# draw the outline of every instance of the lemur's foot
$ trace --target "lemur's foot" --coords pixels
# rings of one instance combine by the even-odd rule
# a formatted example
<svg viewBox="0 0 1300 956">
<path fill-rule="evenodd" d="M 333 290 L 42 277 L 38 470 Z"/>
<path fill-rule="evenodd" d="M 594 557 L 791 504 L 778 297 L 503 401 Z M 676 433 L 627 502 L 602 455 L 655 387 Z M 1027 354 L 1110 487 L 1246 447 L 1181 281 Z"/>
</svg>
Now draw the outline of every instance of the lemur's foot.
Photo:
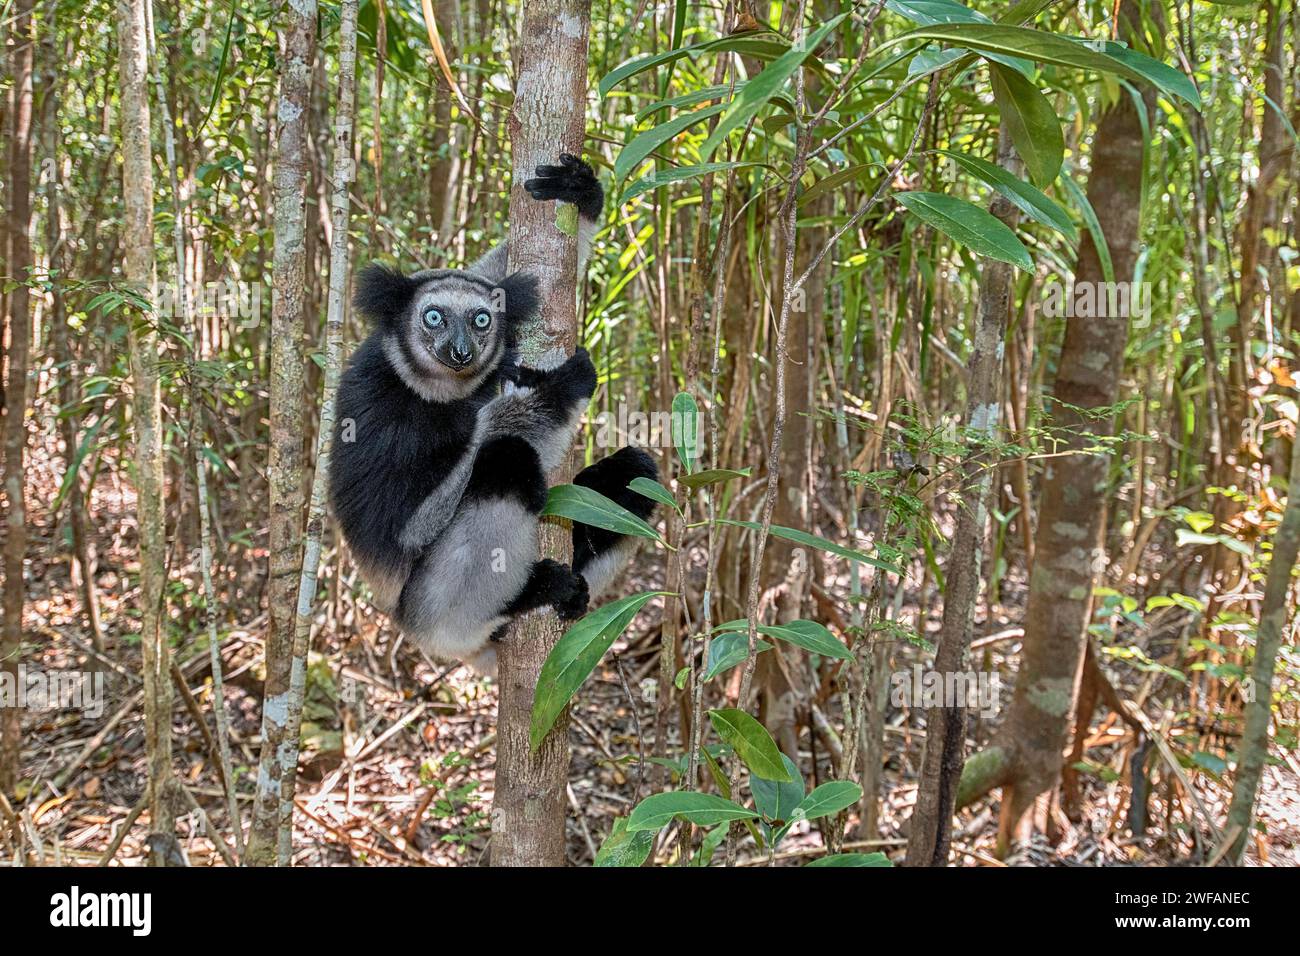
<svg viewBox="0 0 1300 956">
<path fill-rule="evenodd" d="M 589 590 L 586 580 L 582 575 L 571 571 L 571 589 L 567 595 L 556 599 L 553 605 L 560 620 L 566 622 L 577 620 L 586 614 L 589 603 Z"/>
<path fill-rule="evenodd" d="M 560 165 L 539 165 L 535 171 L 535 177 L 526 181 L 523 187 L 535 201 L 557 200 L 575 205 L 582 216 L 590 220 L 598 219 L 603 209 L 604 192 L 591 166 L 572 154 L 560 153 Z"/>
</svg>

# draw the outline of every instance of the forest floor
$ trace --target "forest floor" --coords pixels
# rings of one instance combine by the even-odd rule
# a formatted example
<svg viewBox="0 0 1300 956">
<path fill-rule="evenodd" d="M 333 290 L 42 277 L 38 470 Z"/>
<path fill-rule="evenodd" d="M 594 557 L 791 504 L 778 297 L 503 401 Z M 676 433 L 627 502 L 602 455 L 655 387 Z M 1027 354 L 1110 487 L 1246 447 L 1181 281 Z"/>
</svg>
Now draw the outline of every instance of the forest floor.
<svg viewBox="0 0 1300 956">
<path fill-rule="evenodd" d="M 462 667 L 437 665 L 394 634 L 382 617 L 330 590 L 310 663 L 294 855 L 296 865 L 476 865 L 486 861 L 493 782 L 495 687 Z M 0 843 L 0 863 L 19 853 L 32 866 L 98 862 L 145 789 L 145 761 L 136 624 L 133 504 L 127 484 L 108 473 L 97 484 L 93 507 L 105 654 L 93 654 L 67 554 L 65 522 L 54 525 L 48 505 L 57 495 L 57 474 L 38 464 L 29 474 L 28 604 L 24 663 L 29 671 L 73 670 L 103 675 L 103 707 L 25 713 L 17 846 Z M 1083 814 L 1076 824 L 1055 813 L 1054 840 L 1040 833 L 1001 862 L 995 858 L 997 794 L 961 813 L 954 834 L 954 860 L 960 865 L 1185 865 L 1203 862 L 1213 841 L 1204 816 L 1222 821 L 1231 792 L 1211 768 L 1183 768 L 1197 796 L 1193 802 L 1158 757 L 1152 760 L 1149 826 L 1140 838 L 1128 832 L 1127 781 L 1135 738 L 1114 716 L 1098 710 L 1086 760 L 1096 771 L 1083 777 Z M 661 604 L 648 605 L 577 696 L 570 723 L 569 861 L 589 865 L 613 822 L 649 793 L 658 768 L 649 757 L 655 703 L 643 697 L 642 681 L 656 675 Z M 243 810 L 247 810 L 256 760 L 265 613 L 238 621 L 231 609 L 261 606 L 260 594 L 245 591 L 228 567 L 218 569 L 226 692 Z M 879 849 L 900 862 L 923 742 L 924 712 L 891 706 L 887 715 L 879 835 L 867 840 L 854 829 L 847 849 Z M 1266 769 L 1257 810 L 1267 832 L 1248 845 L 1248 864 L 1300 865 L 1300 768 L 1292 755 Z M 199 604 L 199 575 L 190 555 L 173 554 L 170 596 L 176 658 L 206 718 L 210 721 L 211 683 Z M 220 784 L 194 720 L 178 697 L 174 710 L 175 767 L 224 839 L 231 835 Z M 1004 674 L 1006 695 L 1014 672 L 1023 585 L 1012 576 L 1003 585 L 1006 604 L 979 609 L 976 637 L 987 636 L 982 667 Z M 807 823 L 796 825 L 774 855 L 776 864 L 798 865 L 823 852 L 822 834 Z M 218 865 L 222 862 L 194 814 L 180 817 L 182 843 L 192 865 Z M 814 784 L 831 777 L 832 757 L 820 740 L 803 731 L 798 764 Z M 148 815 L 142 814 L 113 856 L 116 865 L 143 864 Z M 1204 739 L 1178 739 L 1196 725 L 1169 713 L 1163 722 L 1179 754 L 1207 750 Z M 892 655 L 896 672 L 924 659 L 922 649 L 901 643 Z M 738 851 L 745 866 L 769 863 L 746 836 Z M 246 582 L 260 581 L 263 556 L 253 552 L 242 572 Z M 635 573 L 653 586 L 663 571 L 644 556 Z M 1137 670 L 1109 668 L 1123 690 L 1146 676 Z M 988 739 L 996 722 L 976 718 L 971 729 L 976 746 Z M 926 601 L 925 630 L 937 628 L 936 602 Z M 919 616 L 920 595 L 908 593 L 902 610 Z"/>
</svg>

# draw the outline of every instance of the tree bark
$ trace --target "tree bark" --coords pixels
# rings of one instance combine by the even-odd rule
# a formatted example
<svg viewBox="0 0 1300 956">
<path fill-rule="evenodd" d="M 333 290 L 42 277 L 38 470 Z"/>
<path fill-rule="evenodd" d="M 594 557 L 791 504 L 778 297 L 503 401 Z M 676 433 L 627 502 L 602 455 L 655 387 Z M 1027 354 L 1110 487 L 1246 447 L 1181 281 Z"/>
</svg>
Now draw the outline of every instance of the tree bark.
<svg viewBox="0 0 1300 956">
<path fill-rule="evenodd" d="M 132 372 L 137 507 L 141 576 L 141 643 L 143 660 L 146 738 L 149 772 L 148 790 L 151 833 L 163 839 L 152 842 L 151 864 L 166 864 L 165 847 L 174 844 L 174 815 L 179 784 L 172 770 L 170 653 L 165 628 L 164 598 L 166 546 L 163 463 L 163 429 L 160 404 L 159 353 L 161 344 L 152 315 L 130 317 L 129 349 Z M 122 233 L 125 279 L 152 303 L 157 303 L 154 248 L 152 155 L 148 93 L 148 0 L 118 0 L 118 29 L 122 138 L 124 215 Z"/>
<path fill-rule="evenodd" d="M 988 460 L 987 447 L 999 434 L 1003 387 L 1003 352 L 1012 302 L 1014 266 L 988 259 L 981 269 L 978 319 L 968 371 L 967 403 L 964 421 L 968 446 L 958 470 L 959 510 L 947 570 L 942 623 L 932 670 L 945 679 L 968 669 L 967 657 L 981 585 L 990 492 L 995 471 Z M 926 737 L 915 809 L 912 814 L 906 860 L 908 866 L 941 866 L 947 864 L 956 787 L 965 762 L 966 700 L 952 700 L 927 710 Z M 990 212 L 1013 228 L 1019 219 L 1014 207 L 1000 195 L 990 204 Z M 999 163 L 1005 167 L 1012 162 L 1010 139 L 1004 129 L 999 139 Z"/>
<path fill-rule="evenodd" d="M 306 251 L 304 229 L 312 68 L 316 44 L 317 0 L 300 0 L 287 6 L 277 111 L 278 129 L 273 183 L 274 213 L 273 291 L 270 342 L 270 446 L 268 472 L 270 488 L 268 604 L 270 612 L 258 777 L 246 861 L 251 865 L 286 864 L 289 847 L 279 838 L 286 811 L 291 811 L 296 772 L 297 734 L 290 734 L 289 715 L 295 693 L 300 700 L 305 683 L 305 666 L 293 654 L 295 611 L 302 558 L 303 514 L 303 422 L 305 414 L 304 329 Z"/>
<path fill-rule="evenodd" d="M 578 335 L 576 300 L 577 247 L 575 238 L 556 228 L 556 207 L 530 200 L 522 186 L 539 164 L 554 163 L 560 150 L 579 154 L 584 137 L 590 0 L 525 0 L 516 65 L 516 96 L 509 122 L 513 161 L 510 205 L 509 270 L 526 271 L 538 277 L 542 305 L 540 321 L 530 322 L 521 335 L 521 359 L 526 366 L 552 367 L 574 351 Z M 562 866 L 565 862 L 565 798 L 569 760 L 567 709 L 535 752 L 529 747 L 529 730 L 534 691 L 542 664 L 562 632 L 555 614 L 549 610 L 528 616 L 510 630 L 499 651 L 498 749 L 492 823 L 491 863 L 504 866 Z M 555 521 L 543 521 L 539 535 L 542 554 L 567 562 L 571 545 L 568 530 Z M 548 477 L 552 484 L 570 480 L 576 463 L 571 458 Z"/>
<path fill-rule="evenodd" d="M 1254 696 L 1246 705 L 1246 719 L 1227 822 L 1232 846 L 1223 859 L 1228 864 L 1240 864 L 1249 835 L 1256 796 L 1268 750 L 1268 729 L 1271 718 L 1272 688 L 1277 656 L 1285 633 L 1290 607 L 1287 600 L 1291 587 L 1292 572 L 1300 549 L 1300 434 L 1293 441 L 1287 503 L 1274 542 L 1260 617 L 1257 629 L 1253 670 Z"/>
<path fill-rule="evenodd" d="M 27 386 L 31 333 L 29 280 L 32 258 L 30 239 L 34 42 L 32 0 L 19 0 L 14 9 L 13 35 L 15 46 L 11 58 L 14 98 L 9 156 L 9 204 L 7 227 L 9 246 L 8 274 L 17 284 L 8 297 L 9 348 L 4 421 L 4 488 L 7 504 L 3 599 L 4 621 L 0 636 L 0 666 L 15 679 L 21 652 L 25 598 L 24 565 L 27 537 L 24 495 L 25 477 Z M 21 743 L 21 712 L 16 706 L 0 709 L 0 792 L 13 793 L 18 779 Z"/>
<path fill-rule="evenodd" d="M 999 847 L 1006 849 L 1012 834 L 1035 799 L 1058 781 L 1074 711 L 1096 576 L 1107 562 L 1102 538 L 1110 462 L 1109 455 L 1082 452 L 1112 432 L 1112 416 L 1089 414 L 1090 410 L 1107 408 L 1116 402 L 1128 333 L 1128 315 L 1068 317 L 1053 393 L 1052 427 L 1066 437 L 1061 456 L 1050 460 L 1045 471 L 1025 618 L 1025 644 L 1011 706 L 992 745 L 962 780 L 960 800 L 973 799 L 992 786 L 1004 785 Z M 1132 282 L 1140 238 L 1143 136 L 1141 119 L 1131 97 L 1123 96 L 1101 117 L 1093 143 L 1088 195 L 1108 243 L 1117 282 Z M 1082 239 L 1075 271 L 1075 292 L 1105 281 L 1094 240 L 1089 232 Z"/>
</svg>

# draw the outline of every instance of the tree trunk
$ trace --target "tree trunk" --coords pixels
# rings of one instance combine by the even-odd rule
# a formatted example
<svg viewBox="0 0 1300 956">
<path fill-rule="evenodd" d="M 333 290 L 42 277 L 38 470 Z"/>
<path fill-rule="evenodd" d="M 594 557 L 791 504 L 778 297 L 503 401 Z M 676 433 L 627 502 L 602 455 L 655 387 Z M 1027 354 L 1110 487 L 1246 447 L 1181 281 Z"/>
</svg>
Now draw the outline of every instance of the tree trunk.
<svg viewBox="0 0 1300 956">
<path fill-rule="evenodd" d="M 995 471 L 987 460 L 986 445 L 998 437 L 1003 388 L 1003 351 L 1012 301 L 1014 266 L 988 259 L 981 268 L 978 320 L 969 364 L 965 420 L 969 443 L 959 468 L 957 521 L 947 569 L 942 622 L 932 670 L 945 679 L 968 669 L 967 656 L 973 631 L 975 611 L 981 585 L 990 492 Z M 947 864 L 956 787 L 965 762 L 966 700 L 947 700 L 927 711 L 926 737 L 915 809 L 912 815 L 906 861 L 909 866 L 941 866 Z M 1000 195 L 990 204 L 990 212 L 1013 228 L 1019 219 L 1014 207 Z M 1005 167 L 1013 161 L 1009 137 L 1004 128 L 999 141 L 999 163 Z"/>
<path fill-rule="evenodd" d="M 510 208 L 509 269 L 531 273 L 540 279 L 541 319 L 522 330 L 521 358 L 524 365 L 549 368 L 574 350 L 578 334 L 576 295 L 577 248 L 575 239 L 556 228 L 556 208 L 530 200 L 522 186 L 539 164 L 554 163 L 559 150 L 580 153 L 584 135 L 590 0 L 525 0 L 516 65 L 516 97 L 510 121 L 513 160 Z M 562 866 L 565 862 L 565 797 L 568 771 L 567 712 L 561 716 L 535 753 L 529 749 L 529 729 L 533 696 L 542 663 L 562 632 L 556 616 L 550 610 L 528 616 L 510 630 L 499 651 L 498 750 L 492 818 L 492 863 L 505 866 Z M 571 545 L 568 530 L 555 521 L 543 521 L 540 532 L 541 554 L 567 562 Z M 575 463 L 572 457 L 548 477 L 552 484 L 571 480 Z"/>
<path fill-rule="evenodd" d="M 9 206 L 7 224 L 9 247 L 8 274 L 18 283 L 8 297 L 9 321 L 8 379 L 5 389 L 4 444 L 4 489 L 7 502 L 3 599 L 4 621 L 0 637 L 0 666 L 15 677 L 21 653 L 25 597 L 24 566 L 27 538 L 24 496 L 25 478 L 27 384 L 31 331 L 28 277 L 32 264 L 29 230 L 31 219 L 31 180 L 34 44 L 32 0 L 19 0 L 14 11 L 13 33 L 15 45 L 11 57 L 14 97 L 9 157 Z M 21 712 L 16 706 L 0 709 L 0 792 L 13 793 L 18 779 L 21 743 Z"/>
<path fill-rule="evenodd" d="M 1271 718 L 1272 690 L 1276 661 L 1286 627 L 1290 606 L 1287 599 L 1290 592 L 1292 574 L 1300 547 L 1300 433 L 1293 442 L 1287 502 L 1281 523 L 1275 537 L 1257 632 L 1253 670 L 1254 692 L 1246 707 L 1246 722 L 1238 757 L 1236 776 L 1227 822 L 1231 848 L 1224 858 L 1225 863 L 1240 864 L 1249 835 L 1255 800 L 1268 749 L 1268 729 Z"/>
<path fill-rule="evenodd" d="M 279 838 L 286 812 L 291 812 L 297 760 L 297 733 L 290 734 L 289 715 L 295 693 L 301 706 L 306 666 L 293 655 L 295 611 L 302 558 L 303 502 L 304 332 L 306 248 L 304 235 L 311 83 L 317 24 L 317 0 L 302 0 L 285 8 L 284 50 L 280 64 L 280 88 L 276 110 L 279 124 L 273 178 L 274 212 L 273 294 L 270 339 L 270 446 L 268 472 L 270 491 L 268 600 L 270 613 L 258 778 L 246 861 L 251 865 L 287 864 L 289 846 Z"/>
<path fill-rule="evenodd" d="M 141 640 L 144 674 L 146 742 L 149 770 L 148 792 L 152 834 L 162 838 L 152 844 L 151 864 L 162 865 L 166 862 L 165 848 L 174 844 L 174 817 L 178 784 L 172 770 L 170 653 L 165 628 L 164 598 L 166 547 L 163 464 L 163 430 L 160 405 L 159 357 L 161 344 L 152 315 L 131 316 L 129 346 L 132 374 L 137 506 L 141 576 Z M 154 252 L 152 155 L 148 93 L 148 12 L 145 0 L 118 0 L 118 19 L 124 206 L 122 236 L 125 280 L 152 302 L 157 302 Z"/>
<path fill-rule="evenodd" d="M 1112 431 L 1111 415 L 1091 416 L 1089 410 L 1107 408 L 1116 402 L 1128 332 L 1128 315 L 1068 317 L 1053 393 L 1051 427 L 1068 439 L 1060 450 L 1068 456 L 1050 459 L 1045 470 L 1025 621 L 1025 644 L 1011 706 L 992 745 L 967 769 L 958 803 L 1004 784 L 1000 845 L 1005 850 L 1012 834 L 1035 799 L 1057 783 L 1072 721 L 1096 576 L 1107 560 L 1102 539 L 1110 463 L 1109 455 L 1081 452 Z M 1123 96 L 1100 119 L 1093 143 L 1088 195 L 1109 245 L 1116 282 L 1132 282 L 1140 238 L 1143 137 L 1141 119 L 1131 97 Z M 1075 272 L 1075 293 L 1105 282 L 1094 240 L 1089 232 L 1083 236 Z"/>
</svg>

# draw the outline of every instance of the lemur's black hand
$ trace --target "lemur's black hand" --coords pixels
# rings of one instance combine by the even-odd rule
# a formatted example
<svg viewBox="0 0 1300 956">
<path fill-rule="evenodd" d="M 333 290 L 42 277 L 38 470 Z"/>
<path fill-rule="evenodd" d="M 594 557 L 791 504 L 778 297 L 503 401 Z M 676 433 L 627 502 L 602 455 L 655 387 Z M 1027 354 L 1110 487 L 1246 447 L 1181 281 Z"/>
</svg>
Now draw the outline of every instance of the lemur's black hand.
<svg viewBox="0 0 1300 956">
<path fill-rule="evenodd" d="M 589 220 L 599 219 L 604 206 L 604 192 L 591 167 L 579 158 L 563 152 L 560 156 L 560 165 L 539 165 L 535 171 L 535 177 L 524 182 L 524 188 L 534 200 L 541 201 L 555 200 L 570 203 L 576 206 L 581 216 Z"/>
</svg>

